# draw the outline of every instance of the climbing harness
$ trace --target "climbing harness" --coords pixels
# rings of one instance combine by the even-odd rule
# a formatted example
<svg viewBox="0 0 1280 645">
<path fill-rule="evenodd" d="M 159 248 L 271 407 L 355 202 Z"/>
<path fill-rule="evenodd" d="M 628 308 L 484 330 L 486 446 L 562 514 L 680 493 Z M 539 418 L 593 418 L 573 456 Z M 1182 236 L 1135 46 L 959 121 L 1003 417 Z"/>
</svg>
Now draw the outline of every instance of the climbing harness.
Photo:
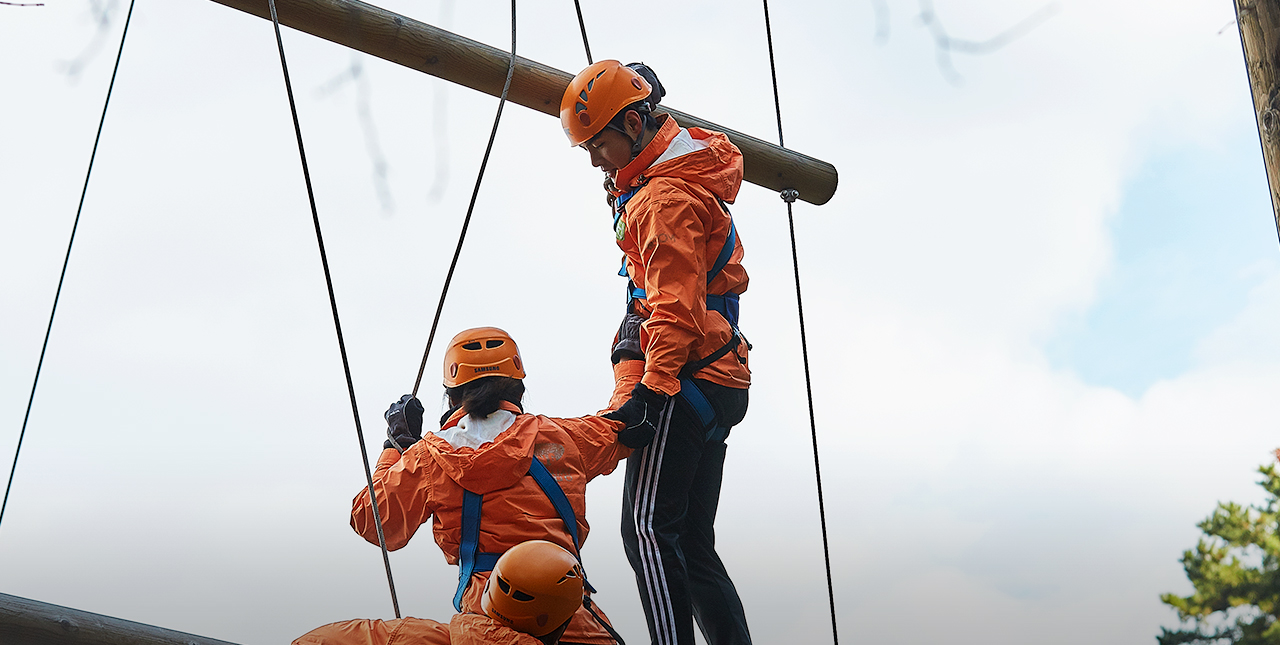
<svg viewBox="0 0 1280 645">
<path fill-rule="evenodd" d="M 464 489 L 458 561 L 459 567 L 459 579 L 453 602 L 456 611 L 462 612 L 462 599 L 474 573 L 492 571 L 502 553 L 479 552 L 479 539 L 482 514 L 483 495 Z M 581 566 L 580 545 L 577 519 L 569 499 L 554 477 L 538 457 L 533 455 L 527 475 L 532 477 L 551 503 L 570 536 L 573 544 L 573 554 Z M 584 605 L 602 627 L 621 645 L 626 645 L 620 635 L 594 611 L 589 596 L 584 594 Z M 588 593 L 597 593 L 588 581 L 583 566 L 584 588 Z M 455 426 L 460 421 L 461 417 L 443 425 L 442 430 Z"/>
<path fill-rule="evenodd" d="M 454 599 L 454 606 L 457 611 L 462 611 L 461 601 L 473 573 L 492 571 L 501 553 L 479 552 L 478 547 L 483 495 L 464 490 L 464 496 L 461 525 L 461 537 L 459 545 L 459 580 Z M 545 466 L 537 457 L 533 455 L 528 472 L 552 504 L 569 533 L 573 543 L 575 557 L 580 560 L 579 550 L 580 546 L 576 517 L 568 498 Z M 596 591 L 586 583 L 587 591 Z M 444 429 L 456 424 L 457 420 L 448 425 Z"/>
<path fill-rule="evenodd" d="M 70 236 L 64 261 L 54 299 L 32 386 L 3 500 L 0 504 L 0 522 L 2 522 L 12 486 L 25 433 L 30 415 L 58 304 L 86 195 L 111 96 L 127 36 L 135 1 L 131 0 L 124 25 L 118 51 L 90 158 L 83 188 Z"/>
<path fill-rule="evenodd" d="M 420 386 L 446 298 L 466 236 L 490 155 L 496 136 L 514 73 L 516 58 L 516 0 L 511 0 L 511 55 L 503 88 L 494 121 L 457 243 L 441 292 L 432 323 L 418 374 L 411 393 L 416 396 Z"/>
<path fill-rule="evenodd" d="M 786 204 L 795 280 L 801 345 L 813 449 L 817 492 L 829 602 L 833 641 L 833 645 L 838 645 L 838 635 L 825 512 L 811 380 L 798 261 L 798 256 L 792 205 L 799 195 L 795 189 L 786 189 L 780 195 Z M 767 0 L 763 0 L 766 33 L 777 122 L 779 146 L 785 147 L 776 69 Z"/>
<path fill-rule="evenodd" d="M 358 411 L 357 403 L 331 277 L 306 156 L 279 26 L 275 0 L 269 0 L 269 8 L 279 52 L 305 182 L 330 303 L 360 450 L 381 551 L 396 618 L 401 618 L 378 506 Z"/>
<path fill-rule="evenodd" d="M 687 363 L 679 374 L 680 390 L 676 395 L 694 411 L 705 431 L 705 441 L 723 440 L 729 429 L 718 424 L 718 416 L 713 406 L 692 377 L 695 373 L 712 364 L 730 352 L 736 352 L 739 345 L 746 343 L 751 348 L 739 330 L 740 294 L 729 292 L 724 294 L 707 294 L 706 299 L 707 310 L 719 312 L 730 325 L 732 336 L 729 342 L 701 359 Z M 706 283 L 708 287 L 727 265 L 736 247 L 736 226 L 727 205 L 723 200 L 718 200 L 721 207 L 730 219 L 730 226 L 724 243 L 706 277 Z M 640 183 L 615 198 L 614 207 L 614 230 L 620 235 L 623 230 L 623 218 L 625 214 L 625 206 L 649 181 L 641 176 Z M 628 274 L 625 259 L 618 275 L 628 278 L 627 294 L 629 310 L 634 301 L 646 299 L 645 290 L 635 284 Z"/>
</svg>

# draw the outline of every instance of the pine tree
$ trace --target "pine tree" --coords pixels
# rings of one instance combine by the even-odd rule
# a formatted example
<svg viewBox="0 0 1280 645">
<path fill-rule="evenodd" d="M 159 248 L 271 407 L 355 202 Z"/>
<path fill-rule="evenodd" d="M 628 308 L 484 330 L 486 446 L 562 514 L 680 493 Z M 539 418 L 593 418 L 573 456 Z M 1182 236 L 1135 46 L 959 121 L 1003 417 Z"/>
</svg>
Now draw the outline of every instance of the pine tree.
<svg viewBox="0 0 1280 645">
<path fill-rule="evenodd" d="M 1164 628 L 1157 638 L 1159 645 L 1201 644 L 1280 645 L 1280 492 L 1280 476 L 1274 463 L 1258 468 L 1264 479 L 1258 483 L 1268 492 L 1265 505 L 1244 507 L 1233 502 L 1219 503 L 1213 514 L 1197 525 L 1204 534 L 1194 549 L 1185 551 L 1181 560 L 1187 575 L 1196 590 L 1188 597 L 1164 593 L 1160 600 L 1176 609 L 1183 624 L 1177 631 Z"/>
</svg>

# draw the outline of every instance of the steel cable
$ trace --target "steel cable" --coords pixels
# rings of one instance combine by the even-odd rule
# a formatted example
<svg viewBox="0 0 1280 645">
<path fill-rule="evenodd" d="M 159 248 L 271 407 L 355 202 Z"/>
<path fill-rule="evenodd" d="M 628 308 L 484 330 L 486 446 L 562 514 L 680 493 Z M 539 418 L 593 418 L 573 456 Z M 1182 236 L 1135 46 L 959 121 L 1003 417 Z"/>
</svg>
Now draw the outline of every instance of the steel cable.
<svg viewBox="0 0 1280 645">
<path fill-rule="evenodd" d="M 281 63 L 311 211 L 330 303 L 359 445 L 381 551 L 396 619 L 401 617 L 374 487 L 351 374 L 338 312 L 335 295 L 328 263 L 302 136 L 280 31 L 275 0 L 269 0 L 269 7 L 279 51 Z"/>
<path fill-rule="evenodd" d="M 829 549 L 816 426 L 802 297 L 793 211 L 793 204 L 799 193 L 793 189 L 783 190 L 781 195 L 786 203 L 796 289 L 799 324 L 808 408 L 813 448 L 817 491 L 823 546 L 823 550 L 829 600 L 833 642 L 838 644 L 838 634 Z M 763 0 L 765 22 L 779 139 L 779 146 L 785 147 L 775 60 L 767 0 Z"/>
<path fill-rule="evenodd" d="M 586 56 L 589 65 L 593 64 L 593 60 L 589 45 L 585 23 L 582 13 L 579 0 L 574 0 L 575 8 L 584 46 Z"/>
<path fill-rule="evenodd" d="M 35 374 L 25 414 L 3 500 L 0 504 L 0 522 L 2 522 L 12 486 L 20 453 L 28 423 L 60 296 L 64 282 L 79 221 L 82 213 L 86 195 L 116 78 L 134 7 L 135 0 L 131 0 L 122 32 L 121 39 L 93 146 L 83 187 L 66 252 Z"/>
<path fill-rule="evenodd" d="M 461 253 L 490 155 L 495 140 L 503 110 L 512 81 L 516 60 L 516 0 L 511 0 L 511 56 L 504 85 L 491 131 L 453 256 L 441 292 L 418 373 L 412 392 L 415 397 L 420 386 L 446 298 Z"/>
</svg>

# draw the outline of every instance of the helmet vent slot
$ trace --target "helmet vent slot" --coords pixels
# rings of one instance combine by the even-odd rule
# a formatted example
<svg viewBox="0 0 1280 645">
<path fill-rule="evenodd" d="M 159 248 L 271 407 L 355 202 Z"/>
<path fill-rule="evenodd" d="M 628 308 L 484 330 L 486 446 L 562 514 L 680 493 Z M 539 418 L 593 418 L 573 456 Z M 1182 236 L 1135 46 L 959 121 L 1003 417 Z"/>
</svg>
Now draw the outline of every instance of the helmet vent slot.
<svg viewBox="0 0 1280 645">
<path fill-rule="evenodd" d="M 488 340 L 485 342 L 485 346 L 487 349 L 491 349 L 499 347 L 503 345 L 505 341 L 498 339 L 494 339 L 492 340 Z"/>
<path fill-rule="evenodd" d="M 497 576 L 496 578 L 499 587 L 504 594 L 510 594 L 511 590 L 510 584 L 500 576 Z"/>
<path fill-rule="evenodd" d="M 479 341 L 475 341 L 464 344 L 462 347 L 467 350 L 476 351 L 482 349 L 481 343 Z"/>
<path fill-rule="evenodd" d="M 516 589 L 511 594 L 514 599 L 521 602 L 527 602 L 532 601 L 536 597 Z"/>
</svg>

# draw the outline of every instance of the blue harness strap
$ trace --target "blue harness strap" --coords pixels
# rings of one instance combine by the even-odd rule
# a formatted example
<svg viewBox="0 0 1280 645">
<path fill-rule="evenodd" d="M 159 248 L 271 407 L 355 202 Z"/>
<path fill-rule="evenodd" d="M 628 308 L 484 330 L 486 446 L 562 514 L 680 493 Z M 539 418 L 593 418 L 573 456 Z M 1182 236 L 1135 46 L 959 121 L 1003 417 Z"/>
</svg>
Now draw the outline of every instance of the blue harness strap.
<svg viewBox="0 0 1280 645">
<path fill-rule="evenodd" d="M 453 603 L 456 611 L 462 611 L 461 601 L 472 574 L 477 571 L 490 571 L 496 562 L 498 554 L 478 553 L 479 533 L 483 495 L 464 490 L 463 507 L 461 523 L 461 538 L 459 546 L 459 582 Z"/>
<path fill-rule="evenodd" d="M 531 461 L 529 474 L 539 486 L 551 502 L 571 536 L 575 552 L 579 551 L 580 545 L 575 514 L 567 497 L 552 475 L 538 458 L 534 457 Z"/>
<path fill-rule="evenodd" d="M 478 552 L 483 495 L 464 490 L 461 526 L 461 539 L 459 545 L 459 582 L 454 599 L 455 610 L 462 611 L 461 601 L 473 573 L 492 571 L 501 554 Z M 529 474 L 548 498 L 571 536 L 575 555 L 580 560 L 578 553 L 580 546 L 576 517 L 567 496 L 543 463 L 536 456 L 531 459 Z M 595 589 L 583 579 L 588 592 L 595 593 Z"/>
<path fill-rule="evenodd" d="M 695 364 L 687 365 L 680 378 L 681 388 L 678 396 L 687 403 L 697 416 L 706 432 L 705 441 L 722 440 L 728 431 L 716 423 L 716 410 L 691 377 L 692 373 L 736 348 L 742 340 L 737 330 L 739 321 L 740 305 L 740 295 L 732 292 L 723 294 L 707 294 L 706 299 L 707 310 L 719 312 L 733 328 L 734 336 L 730 343 Z M 708 287 L 727 265 L 736 247 L 736 226 L 726 203 L 722 200 L 718 200 L 721 207 L 730 218 L 730 226 L 724 243 L 714 262 L 707 272 L 706 283 Z M 614 220 L 615 230 L 624 212 L 624 206 L 644 184 L 629 190 L 616 198 Z M 628 306 L 633 300 L 646 298 L 645 290 L 628 279 Z M 625 258 L 618 275 L 630 278 L 626 270 Z"/>
</svg>

